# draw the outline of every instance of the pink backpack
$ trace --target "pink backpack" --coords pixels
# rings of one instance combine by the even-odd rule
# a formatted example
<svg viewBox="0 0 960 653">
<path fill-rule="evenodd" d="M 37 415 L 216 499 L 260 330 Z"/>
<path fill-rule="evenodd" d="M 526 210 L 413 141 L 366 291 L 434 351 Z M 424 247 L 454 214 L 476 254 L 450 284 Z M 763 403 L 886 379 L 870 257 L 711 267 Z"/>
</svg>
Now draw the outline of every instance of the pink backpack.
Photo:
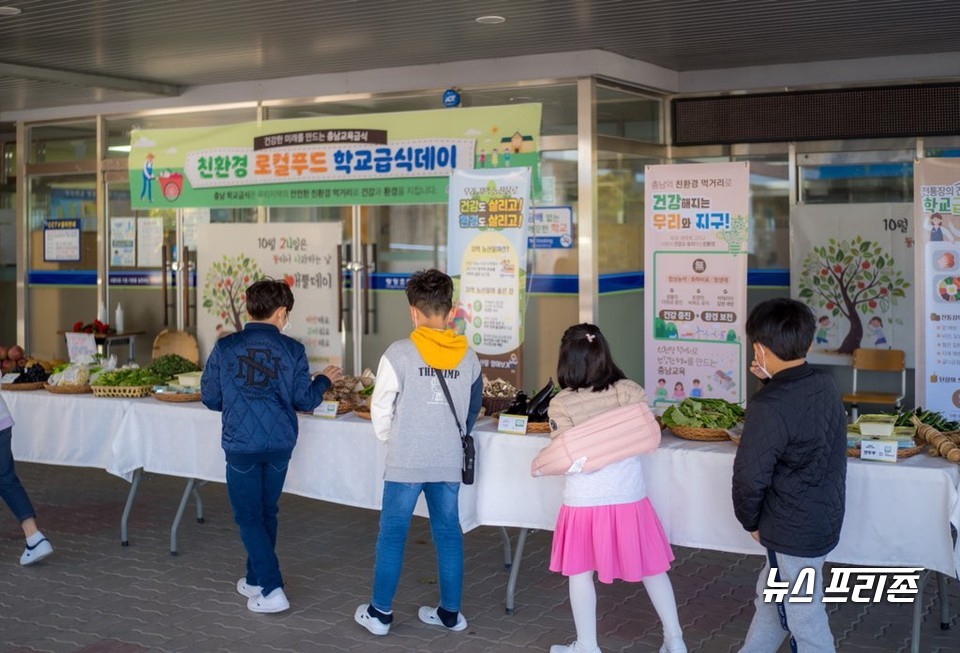
<svg viewBox="0 0 960 653">
<path fill-rule="evenodd" d="M 660 442 L 661 430 L 648 406 L 644 403 L 631 403 L 589 419 L 582 423 L 559 432 L 546 447 L 541 450 L 531 464 L 531 472 L 533 476 L 570 474 L 596 471 L 608 465 L 630 457 L 655 451 Z"/>
</svg>

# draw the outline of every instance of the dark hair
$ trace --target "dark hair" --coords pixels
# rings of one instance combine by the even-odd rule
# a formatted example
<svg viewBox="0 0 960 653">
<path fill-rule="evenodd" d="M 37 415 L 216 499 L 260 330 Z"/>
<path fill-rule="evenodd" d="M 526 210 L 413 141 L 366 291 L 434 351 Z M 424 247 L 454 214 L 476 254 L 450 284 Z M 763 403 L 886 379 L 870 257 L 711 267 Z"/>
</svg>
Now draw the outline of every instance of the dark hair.
<svg viewBox="0 0 960 653">
<path fill-rule="evenodd" d="M 558 382 L 562 388 L 576 390 L 589 387 L 594 391 L 602 391 L 626 377 L 620 368 L 613 361 L 609 346 L 599 328 L 591 324 L 584 323 L 567 328 L 562 338 L 557 371 Z"/>
<path fill-rule="evenodd" d="M 288 312 L 292 311 L 294 304 L 294 297 L 289 285 L 283 281 L 268 279 L 263 279 L 253 283 L 245 291 L 246 303 L 246 309 L 253 320 L 263 320 L 269 318 L 279 307 L 285 307 Z"/>
<path fill-rule="evenodd" d="M 804 304 L 796 300 L 785 298 L 776 298 L 762 302 L 751 311 L 745 326 L 747 336 L 752 340 L 768 348 L 779 358 L 784 361 L 791 361 L 805 358 L 812 343 L 816 329 L 816 322 L 812 311 Z"/>
<path fill-rule="evenodd" d="M 819 317 L 818 321 L 819 323 L 823 323 L 825 320 L 828 321 L 829 321 L 829 316 L 825 315 Z"/>
<path fill-rule="evenodd" d="M 879 316 L 873 316 L 868 323 L 872 323 L 875 319 L 882 327 L 883 323 L 882 320 Z"/>
<path fill-rule="evenodd" d="M 450 276 L 436 269 L 429 269 L 415 272 L 408 281 L 406 288 L 407 299 L 410 305 L 416 308 L 426 316 L 447 315 L 452 308 L 453 282 Z"/>
</svg>

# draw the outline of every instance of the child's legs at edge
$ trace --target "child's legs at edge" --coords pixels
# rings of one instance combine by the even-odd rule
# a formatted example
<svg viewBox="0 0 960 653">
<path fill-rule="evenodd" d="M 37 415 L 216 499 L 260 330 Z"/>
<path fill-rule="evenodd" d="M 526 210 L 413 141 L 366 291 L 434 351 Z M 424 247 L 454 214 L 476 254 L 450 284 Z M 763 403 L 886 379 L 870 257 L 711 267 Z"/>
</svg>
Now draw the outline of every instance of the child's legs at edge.
<svg viewBox="0 0 960 653">
<path fill-rule="evenodd" d="M 681 638 L 682 634 L 674 592 L 667 571 L 659 574 L 641 579 L 646 591 L 660 619 L 666 641 Z"/>
<path fill-rule="evenodd" d="M 462 532 L 459 520 L 458 496 L 460 487 L 460 483 L 437 482 L 424 484 L 424 492 L 428 508 L 430 525 L 437 558 L 440 589 L 440 608 L 455 613 L 460 611 L 463 581 L 463 555 Z"/>
<path fill-rule="evenodd" d="M 814 597 L 811 603 L 784 603 L 790 634 L 796 639 L 799 650 L 805 653 L 831 653 L 835 651 L 834 640 L 831 632 L 825 607 L 822 601 L 823 594 L 822 569 L 825 558 L 800 558 L 776 553 L 781 581 L 787 582 L 791 590 L 802 568 L 813 567 L 815 575 Z M 769 561 L 760 573 L 756 589 L 757 595 L 754 601 L 756 611 L 740 653 L 765 653 L 776 651 L 788 634 L 781 625 L 776 602 L 763 601 L 763 591 L 766 587 L 770 568 Z"/>
<path fill-rule="evenodd" d="M 424 487 L 423 483 L 404 483 L 385 481 L 376 551 L 373 588 L 371 604 L 378 611 L 388 613 L 392 611 L 392 602 L 397 589 L 402 568 L 405 546 L 411 518 L 419 496 Z"/>
<path fill-rule="evenodd" d="M 570 600 L 578 641 L 583 650 L 593 650 L 598 647 L 596 613 L 597 596 L 594 581 L 594 571 L 585 572 L 569 576 L 568 579 Z"/>
<path fill-rule="evenodd" d="M 14 460 L 12 454 L 12 428 L 0 430 L 0 495 L 11 511 L 23 529 L 25 536 L 29 536 L 36 531 L 35 512 L 27 494 L 16 474 Z"/>
</svg>

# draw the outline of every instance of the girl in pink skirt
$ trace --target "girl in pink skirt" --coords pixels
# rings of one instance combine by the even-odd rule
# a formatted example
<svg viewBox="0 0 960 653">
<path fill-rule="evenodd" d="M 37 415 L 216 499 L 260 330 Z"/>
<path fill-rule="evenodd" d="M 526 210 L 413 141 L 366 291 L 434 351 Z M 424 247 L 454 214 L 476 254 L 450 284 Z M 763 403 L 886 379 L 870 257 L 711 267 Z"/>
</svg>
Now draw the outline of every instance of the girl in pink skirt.
<svg viewBox="0 0 960 653">
<path fill-rule="evenodd" d="M 663 626 L 665 638 L 660 653 L 686 653 L 672 585 L 667 574 L 674 556 L 653 506 L 646 497 L 640 457 L 634 456 L 592 472 L 566 474 L 563 501 L 555 528 L 549 569 L 569 577 L 569 593 L 577 635 L 574 644 L 551 646 L 551 653 L 599 653 L 597 638 L 595 573 L 602 583 L 611 583 L 616 579 L 643 583 Z M 551 436 L 610 410 L 646 399 L 643 388 L 626 377 L 612 359 L 608 344 L 598 328 L 590 324 L 581 324 L 568 328 L 562 339 L 558 367 L 558 380 L 562 389 L 549 404 Z"/>
</svg>

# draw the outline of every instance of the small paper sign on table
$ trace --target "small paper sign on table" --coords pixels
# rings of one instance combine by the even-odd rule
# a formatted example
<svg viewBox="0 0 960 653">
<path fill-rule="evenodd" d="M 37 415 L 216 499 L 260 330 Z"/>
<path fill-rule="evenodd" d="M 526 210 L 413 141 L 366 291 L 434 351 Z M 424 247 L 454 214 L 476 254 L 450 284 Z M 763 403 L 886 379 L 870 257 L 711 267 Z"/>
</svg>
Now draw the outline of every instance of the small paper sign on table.
<svg viewBox="0 0 960 653">
<path fill-rule="evenodd" d="M 0 379 L 0 384 L 11 384 L 20 376 L 20 372 L 14 372 L 8 373 L 3 375 Z"/>
<path fill-rule="evenodd" d="M 337 401 L 323 401 L 313 412 L 314 416 L 331 419 L 336 417 L 338 412 L 339 402 Z"/>
<path fill-rule="evenodd" d="M 894 440 L 861 440 L 860 445 L 861 459 L 883 462 L 897 462 L 898 443 Z"/>
<path fill-rule="evenodd" d="M 498 432 L 503 433 L 519 435 L 525 435 L 527 430 L 528 416 L 501 414 L 499 417 Z"/>
<path fill-rule="evenodd" d="M 92 333 L 72 332 L 68 332 L 65 334 L 69 358 L 70 362 L 77 362 L 85 360 L 92 360 L 98 353 L 95 337 Z"/>
</svg>

